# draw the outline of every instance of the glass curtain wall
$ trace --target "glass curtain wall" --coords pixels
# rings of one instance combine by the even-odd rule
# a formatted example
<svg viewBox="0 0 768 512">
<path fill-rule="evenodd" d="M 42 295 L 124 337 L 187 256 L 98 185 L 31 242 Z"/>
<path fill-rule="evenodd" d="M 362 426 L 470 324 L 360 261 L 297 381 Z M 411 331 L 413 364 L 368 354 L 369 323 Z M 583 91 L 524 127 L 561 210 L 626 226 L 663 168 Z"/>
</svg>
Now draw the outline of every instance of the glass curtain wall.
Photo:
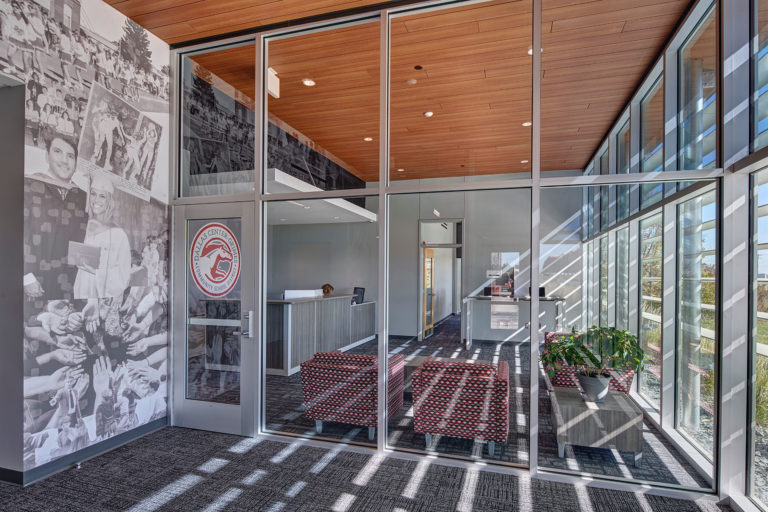
<svg viewBox="0 0 768 512">
<path fill-rule="evenodd" d="M 607 229 L 611 222 L 610 214 L 611 212 L 610 203 L 613 186 L 600 186 L 599 191 L 600 196 L 599 221 L 598 226 L 601 231 Z M 610 174 L 609 163 L 609 153 L 607 149 L 598 159 L 598 174 L 603 175 Z"/>
<path fill-rule="evenodd" d="M 627 121 L 618 132 L 616 136 L 617 168 L 617 174 L 630 174 L 631 152 L 630 142 L 631 134 L 629 121 Z M 616 221 L 620 222 L 629 216 L 630 208 L 630 189 L 629 185 L 618 185 L 616 188 Z"/>
<path fill-rule="evenodd" d="M 754 79 L 753 90 L 753 123 L 754 145 L 755 150 L 765 147 L 768 143 L 768 95 L 765 94 L 768 90 L 768 51 L 768 0 L 754 0 L 753 5 L 754 13 L 753 18 L 754 22 L 753 33 L 753 75 Z"/>
<path fill-rule="evenodd" d="M 679 205 L 677 213 L 677 237 L 678 251 L 677 262 L 678 318 L 677 327 L 678 353 L 677 380 L 677 428 L 690 438 L 706 457 L 712 459 L 714 446 L 716 379 L 716 327 L 715 323 L 716 285 L 716 200 L 714 191 L 697 196 Z"/>
<path fill-rule="evenodd" d="M 599 240 L 599 326 L 609 326 L 609 249 L 609 240 L 607 235 L 603 235 Z"/>
<path fill-rule="evenodd" d="M 751 351 L 752 362 L 751 419 L 751 464 L 749 492 L 765 509 L 768 504 L 768 171 L 762 171 L 752 175 L 752 217 L 753 221 L 752 246 L 752 305 L 751 318 L 752 322 Z"/>
<path fill-rule="evenodd" d="M 716 100 L 718 44 L 717 33 L 716 10 L 714 6 L 679 50 L 679 116 L 678 125 L 679 169 L 685 170 L 711 168 L 716 167 L 717 137 L 717 104 Z"/>
<path fill-rule="evenodd" d="M 633 396 L 635 375 L 620 368 L 611 369 L 613 378 L 605 402 L 586 405 L 578 389 L 576 369 L 566 366 L 559 368 L 541 366 L 539 376 L 539 463 L 541 467 L 592 475 L 605 475 L 621 479 L 638 480 L 699 489 L 711 487 L 708 479 L 712 476 L 685 457 L 684 451 L 690 448 L 669 443 L 667 434 L 655 423 L 645 418 L 645 413 Z M 677 264 L 683 253 L 678 254 L 674 247 L 664 247 L 663 212 L 685 210 L 698 200 L 708 205 L 715 195 L 714 189 L 704 194 L 699 190 L 669 198 L 665 202 L 640 211 L 638 216 L 627 219 L 586 242 L 572 254 L 564 250 L 557 254 L 542 240 L 540 248 L 549 266 L 566 265 L 580 256 L 583 262 L 581 283 L 587 302 L 581 309 L 587 318 L 593 317 L 600 326 L 624 329 L 638 335 L 643 349 L 649 359 L 639 377 L 640 395 L 657 410 L 672 413 L 675 409 L 674 395 L 662 404 L 661 395 L 670 393 L 675 384 L 675 371 L 662 382 L 662 336 L 665 323 L 673 328 L 680 321 L 688 321 L 690 315 L 662 309 L 662 279 L 676 281 L 678 270 L 690 266 Z M 548 331 L 543 338 L 543 351 L 551 350 L 579 319 L 566 314 L 563 332 Z M 542 204 L 561 205 L 572 189 L 544 188 L 541 193 Z M 709 237 L 713 210 L 705 212 L 702 223 Z M 716 282 L 707 274 L 702 280 L 712 293 Z M 707 238 L 699 255 L 708 259 L 707 250 L 713 247 Z M 565 299 L 565 311 L 577 306 L 579 302 Z M 639 322 L 629 311 L 639 306 L 641 312 Z M 687 352 L 678 349 L 678 357 L 687 357 Z M 639 265 L 631 266 L 630 258 L 637 258 Z M 617 415 L 609 417 L 609 409 Z M 675 345 L 666 344 L 667 351 Z M 674 341 L 674 329 L 670 337 Z"/>
<path fill-rule="evenodd" d="M 639 229 L 639 259 L 640 267 L 639 292 L 640 298 L 639 337 L 645 356 L 649 358 L 645 365 L 645 369 L 638 376 L 638 391 L 656 410 L 660 410 L 660 390 L 662 375 L 662 290 L 663 234 L 662 214 L 658 213 L 640 220 Z"/>
<path fill-rule="evenodd" d="M 630 288 L 630 230 L 628 226 L 616 231 L 616 253 L 615 257 L 616 277 L 615 285 L 616 293 L 615 307 L 616 309 L 615 316 L 616 314 L 615 328 L 622 330 L 630 330 L 630 304 L 629 300 Z"/>
<path fill-rule="evenodd" d="M 651 89 L 640 102 L 640 117 L 641 137 L 640 144 L 640 172 L 659 172 L 663 170 L 664 160 L 664 79 L 662 75 L 656 82 Z M 640 204 L 643 209 L 663 199 L 664 184 L 645 184 L 641 186 L 641 197 Z"/>
</svg>

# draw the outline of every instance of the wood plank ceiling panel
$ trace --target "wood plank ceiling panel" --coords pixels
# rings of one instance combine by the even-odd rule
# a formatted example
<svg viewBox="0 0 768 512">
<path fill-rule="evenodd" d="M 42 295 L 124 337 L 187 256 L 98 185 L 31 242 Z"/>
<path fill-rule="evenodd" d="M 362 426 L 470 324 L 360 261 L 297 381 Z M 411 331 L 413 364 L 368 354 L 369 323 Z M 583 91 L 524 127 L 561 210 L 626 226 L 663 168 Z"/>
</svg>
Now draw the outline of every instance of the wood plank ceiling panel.
<svg viewBox="0 0 768 512">
<path fill-rule="evenodd" d="M 401 16 L 393 20 L 391 58 L 391 172 L 395 180 L 528 171 L 531 148 L 531 129 L 521 124 L 531 119 L 531 1 L 498 0 L 491 2 Z M 542 107 L 542 170 L 582 169 L 686 8 L 689 0 L 543 0 Z M 280 119 L 347 164 L 351 171 L 367 181 L 378 179 L 379 25 L 375 22 L 270 41 L 268 64 L 277 71 L 281 84 L 281 98 L 269 100 L 270 115 Z M 169 43 L 211 33 L 202 24 L 228 10 L 235 23 L 263 24 L 280 16 L 299 17 L 319 10 L 367 2 L 288 1 L 258 2 L 245 7 L 236 0 L 213 2 L 206 0 L 124 0 L 113 4 L 153 31 L 164 30 Z M 250 98 L 254 95 L 253 47 L 239 47 L 194 57 L 197 62 Z M 172 32 L 167 27 L 181 24 L 196 26 L 194 33 Z M 312 88 L 301 85 L 301 78 L 312 78 L 318 84 Z M 247 19 L 260 8 L 269 13 Z M 427 120 L 422 114 L 431 110 L 435 115 Z M 365 142 L 362 137 L 372 137 L 375 142 Z"/>
</svg>

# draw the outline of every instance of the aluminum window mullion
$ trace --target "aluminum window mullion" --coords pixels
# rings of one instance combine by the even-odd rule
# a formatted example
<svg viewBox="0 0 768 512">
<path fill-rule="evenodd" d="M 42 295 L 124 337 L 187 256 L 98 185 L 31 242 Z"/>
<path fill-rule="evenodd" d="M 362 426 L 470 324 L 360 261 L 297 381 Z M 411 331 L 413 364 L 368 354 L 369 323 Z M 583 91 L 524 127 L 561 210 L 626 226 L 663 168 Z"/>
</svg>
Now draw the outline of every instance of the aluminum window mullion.
<svg viewBox="0 0 768 512">
<path fill-rule="evenodd" d="M 539 411 L 538 407 L 539 383 L 538 379 L 539 357 L 539 292 L 539 285 L 540 236 L 541 170 L 541 90 L 542 58 L 541 51 L 533 51 L 532 66 L 532 113 L 531 198 L 530 267 L 531 302 L 530 307 L 531 328 L 530 330 L 529 379 L 529 470 L 532 477 L 538 473 L 538 451 Z M 542 48 L 542 0 L 533 0 L 533 35 L 532 48 Z"/>
<path fill-rule="evenodd" d="M 389 181 L 389 106 L 390 82 L 389 78 L 390 62 L 390 11 L 382 11 L 380 19 L 380 70 L 379 147 L 378 228 L 379 232 L 378 263 L 378 282 L 379 296 L 377 322 L 378 328 L 378 358 L 380 371 L 378 375 L 377 430 L 376 442 L 378 453 L 384 452 L 387 446 L 387 383 L 389 346 L 388 333 L 388 274 L 389 270 L 388 257 L 388 196 L 386 191 Z"/>
<path fill-rule="evenodd" d="M 719 294 L 722 312 L 720 316 L 719 359 L 720 393 L 716 396 L 719 427 L 715 441 L 715 462 L 719 467 L 717 478 L 719 494 L 723 497 L 732 494 L 747 494 L 745 468 L 748 472 L 747 436 L 743 435 L 747 422 L 750 400 L 744 369 L 749 367 L 751 340 L 749 295 L 750 297 L 750 246 L 744 242 L 750 239 L 750 201 L 745 201 L 750 185 L 750 176 L 741 174 L 731 174 L 722 181 L 722 205 L 719 209 L 722 229 L 720 234 L 721 246 L 720 254 L 728 256 L 718 262 L 721 280 Z"/>
<path fill-rule="evenodd" d="M 254 217 L 254 248 L 255 264 L 254 277 L 255 287 L 253 311 L 254 317 L 254 327 L 258 335 L 251 334 L 252 343 L 257 343 L 257 359 L 258 377 L 254 379 L 256 387 L 256 398 L 254 406 L 254 422 L 252 433 L 262 433 L 265 426 L 266 416 L 264 394 L 266 390 L 266 342 L 266 324 L 264 320 L 266 316 L 266 280 L 264 262 L 264 254 L 266 254 L 266 241 L 262 224 L 264 219 L 261 195 L 263 184 L 263 177 L 266 161 L 266 156 L 262 160 L 261 155 L 266 153 L 264 138 L 266 128 L 263 120 L 266 116 L 264 93 L 264 71 L 267 63 L 266 48 L 262 36 L 256 36 L 255 41 L 255 68 L 254 79 L 255 83 L 254 142 Z"/>
<path fill-rule="evenodd" d="M 662 265 L 662 320 L 661 333 L 662 356 L 660 392 L 660 416 L 662 429 L 674 431 L 675 427 L 675 418 L 677 379 L 676 365 L 677 347 L 677 252 L 677 202 L 672 202 L 663 206 L 662 223 L 663 228 Z"/>
</svg>

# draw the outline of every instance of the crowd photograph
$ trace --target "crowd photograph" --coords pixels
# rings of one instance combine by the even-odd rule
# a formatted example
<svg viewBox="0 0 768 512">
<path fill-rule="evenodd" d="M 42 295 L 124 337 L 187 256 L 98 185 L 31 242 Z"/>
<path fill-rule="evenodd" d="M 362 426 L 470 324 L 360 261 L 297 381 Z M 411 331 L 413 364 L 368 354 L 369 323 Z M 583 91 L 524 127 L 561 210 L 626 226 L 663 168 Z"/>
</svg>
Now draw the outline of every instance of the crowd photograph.
<svg viewBox="0 0 768 512">
<path fill-rule="evenodd" d="M 49 12 L 45 2 L 30 0 L 0 1 L 0 72 L 25 82 L 26 152 L 24 191 L 24 335 L 23 339 L 24 363 L 24 468 L 30 469 L 165 416 L 167 407 L 168 315 L 168 208 L 163 199 L 150 195 L 155 178 L 165 172 L 157 151 L 165 126 L 156 120 L 167 114 L 168 84 L 168 54 L 152 55 L 148 33 L 132 22 L 126 22 L 119 33 L 108 32 L 98 22 L 99 5 L 90 0 L 67 4 L 62 12 Z"/>
</svg>

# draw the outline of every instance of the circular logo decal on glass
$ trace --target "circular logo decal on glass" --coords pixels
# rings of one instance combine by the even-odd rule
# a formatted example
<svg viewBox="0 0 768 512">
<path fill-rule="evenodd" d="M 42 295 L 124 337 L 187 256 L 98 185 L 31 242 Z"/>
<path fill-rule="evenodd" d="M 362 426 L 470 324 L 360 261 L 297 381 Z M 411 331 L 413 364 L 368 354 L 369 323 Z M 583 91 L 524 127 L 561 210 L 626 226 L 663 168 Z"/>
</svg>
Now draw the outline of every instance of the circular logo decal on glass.
<svg viewBox="0 0 768 512">
<path fill-rule="evenodd" d="M 226 295 L 233 289 L 239 279 L 240 267 L 240 248 L 234 235 L 227 227 L 219 223 L 209 223 L 202 227 L 195 236 L 192 242 L 190 256 L 190 267 L 192 276 L 198 288 L 208 296 L 219 297 Z"/>
</svg>

